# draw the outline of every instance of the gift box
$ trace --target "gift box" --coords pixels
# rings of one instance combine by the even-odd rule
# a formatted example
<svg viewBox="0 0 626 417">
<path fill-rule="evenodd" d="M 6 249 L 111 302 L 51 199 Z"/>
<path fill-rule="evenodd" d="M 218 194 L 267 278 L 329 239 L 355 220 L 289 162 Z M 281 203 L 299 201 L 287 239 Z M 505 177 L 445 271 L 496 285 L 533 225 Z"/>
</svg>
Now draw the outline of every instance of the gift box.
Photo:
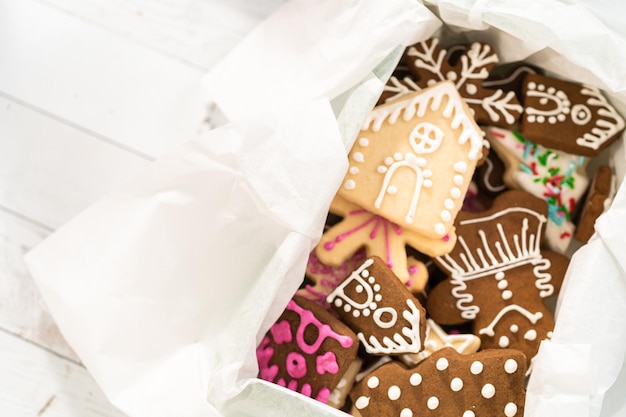
<svg viewBox="0 0 626 417">
<path fill-rule="evenodd" d="M 346 157 L 362 121 L 373 106 L 406 45 L 437 35 L 489 42 L 498 50 L 501 62 L 525 60 L 556 75 L 602 88 L 621 114 L 626 114 L 626 38 L 613 27 L 610 10 L 593 11 L 581 4 L 555 1 L 515 2 L 435 2 L 354 0 L 330 1 L 291 0 L 263 23 L 206 77 L 206 90 L 225 124 L 200 135 L 149 166 L 137 176 L 69 222 L 27 255 L 26 261 L 61 331 L 112 402 L 130 416 L 260 416 L 264 415 L 339 416 L 346 414 L 286 389 L 257 379 L 255 348 L 301 283 L 308 255 L 320 237 L 328 207 L 347 170 Z M 556 308 L 556 325 L 552 340 L 543 342 L 528 385 L 525 416 L 615 416 L 626 411 L 621 393 L 626 386 L 626 372 L 623 365 L 626 348 L 626 278 L 624 262 L 626 191 L 621 185 L 610 208 L 598 221 L 593 239 L 574 253 Z M 621 184 L 626 165 L 622 141 L 604 153 Z"/>
</svg>

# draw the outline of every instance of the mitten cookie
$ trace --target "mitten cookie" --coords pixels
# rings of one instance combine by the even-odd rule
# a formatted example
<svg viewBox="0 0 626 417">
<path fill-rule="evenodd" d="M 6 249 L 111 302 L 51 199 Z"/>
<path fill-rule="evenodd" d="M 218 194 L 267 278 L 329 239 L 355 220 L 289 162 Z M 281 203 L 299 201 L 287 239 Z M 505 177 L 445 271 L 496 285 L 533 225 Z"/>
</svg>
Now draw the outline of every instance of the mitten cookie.
<svg viewBox="0 0 626 417">
<path fill-rule="evenodd" d="M 354 387 L 350 395 L 355 407 L 362 417 L 397 416 L 401 417 L 436 416 L 476 417 L 485 416 L 522 417 L 524 412 L 526 359 L 522 353 L 512 349 L 488 350 L 470 355 L 462 355 L 450 348 L 445 348 L 436 352 L 412 369 L 407 369 L 395 362 L 384 365 L 373 372 Z"/>
<path fill-rule="evenodd" d="M 341 221 L 325 231 L 315 249 L 315 253 L 319 260 L 324 264 L 338 267 L 349 260 L 359 249 L 364 248 L 367 257 L 377 256 L 385 260 L 386 264 L 390 267 L 402 282 L 407 282 L 412 275 L 417 279 L 424 278 L 423 273 L 415 274 L 424 270 L 418 261 L 410 263 L 407 257 L 407 245 L 417 248 L 422 247 L 427 255 L 447 253 L 454 245 L 456 237 L 454 234 L 446 239 L 434 239 L 426 238 L 410 230 L 403 228 L 381 216 L 361 208 L 337 195 L 332 202 L 329 210 L 343 217 Z M 420 270 L 415 270 L 416 266 L 420 266 Z M 417 281 L 414 286 L 420 287 Z"/>
<path fill-rule="evenodd" d="M 578 241 L 585 243 L 590 239 L 594 232 L 595 223 L 597 219 L 606 209 L 606 203 L 611 196 L 613 180 L 613 175 L 609 166 L 600 166 L 595 175 L 586 197 L 582 205 L 582 210 L 577 223 L 577 227 L 574 236 Z"/>
<path fill-rule="evenodd" d="M 434 38 L 414 44 L 407 48 L 404 55 L 404 61 L 416 78 L 416 82 L 419 87 L 424 88 L 440 81 L 451 80 L 460 94 L 470 107 L 478 123 L 502 126 L 510 126 L 518 120 L 523 110 L 514 92 L 500 89 L 487 89 L 483 85 L 491 70 L 498 61 L 498 56 L 489 45 L 478 42 L 474 42 L 467 46 L 462 53 L 455 53 L 452 59 L 447 58 L 447 51 L 440 48 L 438 38 Z"/>
<path fill-rule="evenodd" d="M 426 327 L 425 311 L 419 302 L 399 280 L 380 258 L 374 257 L 368 259 L 328 296 L 327 300 L 345 323 L 356 332 L 367 353 L 375 355 L 397 355 L 405 353 L 417 353 L 423 349 Z"/>
<path fill-rule="evenodd" d="M 623 119 L 598 88 L 539 75 L 527 75 L 523 90 L 525 111 L 520 127 L 523 136 L 536 143 L 551 149 L 560 150 L 575 155 L 596 156 L 621 135 L 625 126 Z"/>
<path fill-rule="evenodd" d="M 529 360 L 535 356 L 541 340 L 548 338 L 554 326 L 553 315 L 543 302 L 545 298 L 557 293 L 569 262 L 563 255 L 541 249 L 540 244 L 547 219 L 547 206 L 545 202 L 523 191 L 509 191 L 496 198 L 491 209 L 481 213 L 460 213 L 457 224 L 458 242 L 452 252 L 434 260 L 438 265 L 449 274 L 449 278 L 441 282 L 430 292 L 427 302 L 427 310 L 431 318 L 441 324 L 456 324 L 472 321 L 473 333 L 481 337 L 481 348 L 513 348 L 521 350 Z"/>
<path fill-rule="evenodd" d="M 260 378 L 298 392 L 327 404 L 330 395 L 340 381 L 342 376 L 356 357 L 358 346 L 356 335 L 343 323 L 313 302 L 296 296 L 289 303 L 281 316 L 264 337 L 256 352 L 260 371 Z"/>
<path fill-rule="evenodd" d="M 545 200 L 548 204 L 548 221 L 545 234 L 545 241 L 549 248 L 560 253 L 565 253 L 573 236 L 575 227 L 572 217 L 580 200 L 586 191 L 589 181 L 586 171 L 587 158 L 569 154 L 563 151 L 549 149 L 528 140 L 517 132 L 494 127 L 486 128 L 487 137 L 493 148 L 503 161 L 506 167 L 503 179 L 508 187 L 523 190 Z"/>
<path fill-rule="evenodd" d="M 349 155 L 350 167 L 338 194 L 357 205 L 423 237 L 424 242 L 412 242 L 411 246 L 425 253 L 434 253 L 433 240 L 440 240 L 445 243 L 452 239 L 454 233 L 453 222 L 461 206 L 483 145 L 482 133 L 470 115 L 468 109 L 451 82 L 443 82 L 398 101 L 376 107 L 365 120 L 355 144 Z"/>
</svg>

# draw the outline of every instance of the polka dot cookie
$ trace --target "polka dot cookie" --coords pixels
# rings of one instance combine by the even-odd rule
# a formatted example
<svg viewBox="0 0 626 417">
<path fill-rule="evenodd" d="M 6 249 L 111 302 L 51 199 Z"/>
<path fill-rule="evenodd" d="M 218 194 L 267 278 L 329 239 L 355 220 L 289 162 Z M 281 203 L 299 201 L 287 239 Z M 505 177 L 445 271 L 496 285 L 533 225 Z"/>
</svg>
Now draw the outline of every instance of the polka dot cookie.
<svg viewBox="0 0 626 417">
<path fill-rule="evenodd" d="M 522 417 L 524 412 L 526 360 L 522 353 L 513 349 L 486 350 L 470 355 L 461 355 L 451 348 L 445 348 L 438 351 L 418 364 L 415 368 L 408 369 L 395 362 L 390 362 L 377 369 L 356 384 L 350 394 L 354 407 L 362 417 L 376 417 L 380 416 L 395 417 L 441 416 L 476 417 L 485 416 Z"/>
</svg>

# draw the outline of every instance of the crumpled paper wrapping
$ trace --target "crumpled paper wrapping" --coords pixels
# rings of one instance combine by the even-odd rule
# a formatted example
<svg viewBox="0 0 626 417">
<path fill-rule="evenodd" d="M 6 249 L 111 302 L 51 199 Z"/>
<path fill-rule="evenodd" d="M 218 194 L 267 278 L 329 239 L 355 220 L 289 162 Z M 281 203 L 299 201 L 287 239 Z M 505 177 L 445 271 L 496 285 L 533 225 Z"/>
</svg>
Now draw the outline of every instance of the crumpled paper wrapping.
<svg viewBox="0 0 626 417">
<path fill-rule="evenodd" d="M 326 209 L 347 168 L 346 155 L 360 122 L 373 103 L 404 45 L 432 36 L 441 24 L 437 18 L 414 0 L 291 0 L 242 42 L 206 79 L 207 92 L 232 123 L 204 134 L 151 165 L 125 185 L 75 218 L 27 255 L 26 261 L 63 333 L 113 403 L 131 416 L 290 416 L 339 416 L 343 413 L 256 378 L 255 345 L 282 310 L 302 279 L 307 256 L 320 235 Z M 626 190 L 622 186 L 610 210 L 599 220 L 595 237 L 574 255 L 558 305 L 557 323 L 552 341 L 543 343 L 528 387 L 526 416 L 618 416 L 625 412 L 626 372 L 623 367 L 626 344 L 626 287 L 624 270 Z M 428 2 L 452 31 L 497 44 L 503 61 L 526 59 L 555 72 L 606 89 L 623 114 L 626 109 L 626 38 L 577 3 L 553 1 L 510 2 L 470 0 Z M 626 161 L 623 146 L 615 146 L 610 159 L 621 179 Z"/>
</svg>

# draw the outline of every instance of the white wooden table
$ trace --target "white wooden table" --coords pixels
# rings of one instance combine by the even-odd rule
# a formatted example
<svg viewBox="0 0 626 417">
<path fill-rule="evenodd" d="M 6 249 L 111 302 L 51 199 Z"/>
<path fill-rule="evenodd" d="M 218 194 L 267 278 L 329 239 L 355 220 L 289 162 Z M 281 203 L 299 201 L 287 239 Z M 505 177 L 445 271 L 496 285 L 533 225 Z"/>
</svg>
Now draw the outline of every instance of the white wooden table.
<svg viewBox="0 0 626 417">
<path fill-rule="evenodd" d="M 286 0 L 0 0 L 0 417 L 123 416 L 106 399 L 71 348 L 67 345 L 42 301 L 22 259 L 23 255 L 57 228 L 151 161 L 176 145 L 190 139 L 206 120 L 206 101 L 200 86 L 200 78 L 247 33 Z"/>
</svg>

